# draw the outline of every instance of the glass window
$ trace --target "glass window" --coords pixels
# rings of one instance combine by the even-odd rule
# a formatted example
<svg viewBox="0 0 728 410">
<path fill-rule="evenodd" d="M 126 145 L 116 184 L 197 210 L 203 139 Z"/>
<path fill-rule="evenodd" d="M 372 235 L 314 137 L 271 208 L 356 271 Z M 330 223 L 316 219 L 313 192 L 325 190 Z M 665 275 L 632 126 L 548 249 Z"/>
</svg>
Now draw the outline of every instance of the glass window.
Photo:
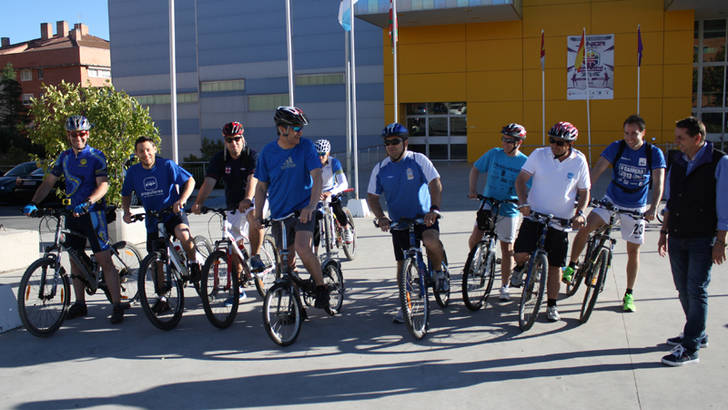
<svg viewBox="0 0 728 410">
<path fill-rule="evenodd" d="M 295 84 L 301 86 L 325 85 L 334 84 L 345 84 L 345 75 L 342 71 L 338 73 L 307 74 L 296 75 L 295 80 Z"/>
<path fill-rule="evenodd" d="M 406 115 L 406 124 L 411 135 L 410 147 L 416 146 L 416 151 L 425 153 L 430 159 L 439 160 L 465 159 L 467 155 L 467 144 L 464 143 L 467 135 L 467 111 L 465 102 L 431 102 L 429 103 L 408 103 L 404 104 Z"/>
<path fill-rule="evenodd" d="M 408 117 L 407 120 L 407 126 L 410 136 L 426 136 L 426 117 Z"/>
<path fill-rule="evenodd" d="M 445 136 L 449 135 L 448 132 L 448 119 L 440 117 L 431 117 L 429 120 L 429 136 Z"/>
<path fill-rule="evenodd" d="M 697 84 L 698 86 L 698 72 L 696 68 L 693 68 L 692 89 L 692 107 L 695 108 L 697 107 L 697 101 L 698 97 L 697 95 L 698 89 Z"/>
<path fill-rule="evenodd" d="M 429 158 L 432 160 L 445 160 L 449 159 L 448 156 L 448 144 L 429 144 Z"/>
<path fill-rule="evenodd" d="M 450 135 L 457 136 L 463 136 L 467 135 L 466 124 L 466 117 L 450 117 Z"/>
<path fill-rule="evenodd" d="M 428 105 L 428 111 L 430 115 L 435 115 L 448 114 L 448 108 L 447 104 L 443 103 L 431 103 L 429 104 Z"/>
<path fill-rule="evenodd" d="M 111 78 L 111 73 L 110 69 L 104 68 L 89 68 L 88 71 L 88 75 L 89 77 L 102 78 Z"/>
<path fill-rule="evenodd" d="M 171 104 L 171 94 L 158 94 L 156 95 L 148 95 L 134 96 L 140 104 L 144 105 L 165 104 Z M 198 93 L 177 93 L 177 104 L 189 103 L 193 103 L 198 101 Z"/>
<path fill-rule="evenodd" d="M 43 69 L 38 69 L 37 72 L 37 76 L 38 80 L 43 80 L 44 76 Z"/>
<path fill-rule="evenodd" d="M 726 19 L 721 19 L 719 20 L 708 20 L 704 21 L 703 32 L 703 61 L 708 62 L 712 62 L 725 61 L 726 33 Z"/>
<path fill-rule="evenodd" d="M 723 94 L 724 67 L 720 66 L 703 67 L 702 90 L 702 107 L 718 107 L 722 106 Z"/>
<path fill-rule="evenodd" d="M 20 77 L 21 81 L 32 81 L 32 71 L 28 69 L 26 69 L 20 71 Z"/>
<path fill-rule="evenodd" d="M 203 92 L 213 92 L 230 91 L 245 90 L 245 79 L 237 79 L 235 80 L 207 81 L 200 82 L 200 90 Z"/>
<path fill-rule="evenodd" d="M 463 160 L 467 159 L 467 144 L 452 144 L 450 145 L 451 155 L 451 159 L 458 159 Z"/>
<path fill-rule="evenodd" d="M 423 115 L 427 113 L 427 104 L 423 103 L 408 103 L 410 104 L 406 104 L 406 114 L 409 115 Z"/>
<path fill-rule="evenodd" d="M 723 113 L 717 112 L 706 113 L 704 112 L 701 119 L 705 125 L 707 133 L 720 133 L 724 132 L 723 127 Z"/>
<path fill-rule="evenodd" d="M 693 58 L 693 62 L 696 63 L 699 61 L 699 56 L 698 54 L 700 37 L 699 32 L 700 21 L 695 21 L 694 26 L 694 31 Z"/>
<path fill-rule="evenodd" d="M 287 93 L 285 94 L 277 94 L 255 95 L 249 95 L 249 111 L 273 111 L 279 106 L 285 105 L 289 105 L 289 97 Z"/>
<path fill-rule="evenodd" d="M 32 98 L 35 96 L 31 93 L 27 93 L 22 95 L 22 104 L 26 106 L 32 105 L 31 104 L 32 102 Z"/>
</svg>

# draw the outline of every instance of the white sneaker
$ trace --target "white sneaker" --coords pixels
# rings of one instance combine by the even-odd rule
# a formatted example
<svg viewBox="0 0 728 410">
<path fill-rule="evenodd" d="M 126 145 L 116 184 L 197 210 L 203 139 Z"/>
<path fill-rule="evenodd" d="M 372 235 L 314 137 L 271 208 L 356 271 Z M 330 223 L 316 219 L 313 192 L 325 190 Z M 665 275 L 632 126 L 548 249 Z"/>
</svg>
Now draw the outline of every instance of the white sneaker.
<svg viewBox="0 0 728 410">
<path fill-rule="evenodd" d="M 508 290 L 510 289 L 507 287 L 501 287 L 500 290 L 499 300 L 502 301 L 508 301 L 510 300 L 510 296 Z"/>
<path fill-rule="evenodd" d="M 548 320 L 553 322 L 558 321 L 560 320 L 560 316 L 559 314 L 556 306 L 549 306 L 547 309 L 547 316 Z"/>
<path fill-rule="evenodd" d="M 345 243 L 348 244 L 354 243 L 353 242 L 354 238 L 353 237 L 353 233 L 350 227 L 348 225 L 344 230 L 344 235 L 343 233 L 344 238 L 343 238 Z"/>
</svg>

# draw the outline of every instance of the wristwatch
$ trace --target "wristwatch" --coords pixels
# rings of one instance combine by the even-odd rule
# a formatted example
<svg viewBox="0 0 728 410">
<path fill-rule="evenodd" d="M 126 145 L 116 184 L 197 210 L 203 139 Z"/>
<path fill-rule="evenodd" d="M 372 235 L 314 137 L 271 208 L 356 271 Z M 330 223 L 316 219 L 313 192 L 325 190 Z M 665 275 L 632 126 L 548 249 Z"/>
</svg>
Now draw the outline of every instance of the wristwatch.
<svg viewBox="0 0 728 410">
<path fill-rule="evenodd" d="M 577 210 L 576 213 L 575 217 L 576 216 L 583 216 L 584 214 L 583 210 Z"/>
</svg>

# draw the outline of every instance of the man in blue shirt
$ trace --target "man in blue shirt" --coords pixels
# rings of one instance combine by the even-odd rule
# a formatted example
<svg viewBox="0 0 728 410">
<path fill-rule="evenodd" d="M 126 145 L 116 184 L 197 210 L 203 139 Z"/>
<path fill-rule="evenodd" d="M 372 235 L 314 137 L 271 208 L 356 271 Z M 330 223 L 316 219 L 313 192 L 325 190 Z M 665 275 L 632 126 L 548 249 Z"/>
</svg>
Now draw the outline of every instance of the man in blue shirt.
<svg viewBox="0 0 728 410">
<path fill-rule="evenodd" d="M 195 182 L 190 173 L 171 160 L 156 156 L 157 149 L 153 139 L 142 135 L 135 142 L 135 152 L 140 162 L 130 167 L 126 175 L 122 188 L 122 205 L 124 213 L 123 218 L 124 222 L 131 223 L 131 215 L 130 208 L 132 191 L 136 193 L 146 211 L 160 211 L 171 207 L 172 213 L 166 216 L 164 222 L 166 231 L 174 234 L 179 241 L 187 256 L 187 262 L 190 269 L 191 280 L 196 281 L 200 279 L 200 265 L 196 258 L 196 251 L 193 239 L 184 209 L 187 200 L 194 189 Z M 159 236 L 156 218 L 147 215 L 145 219 L 147 234 L 147 252 L 155 252 Z M 160 298 L 152 309 L 157 313 L 167 310 L 166 301 L 160 294 Z"/>
<path fill-rule="evenodd" d="M 728 229 L 728 156 L 715 148 L 711 142 L 706 141 L 706 126 L 693 116 L 676 122 L 675 135 L 675 144 L 679 151 L 671 152 L 666 188 L 667 207 L 658 243 L 658 252 L 663 257 L 668 252 L 674 282 L 686 319 L 681 335 L 667 339 L 667 343 L 675 346 L 671 353 L 662 358 L 662 363 L 671 366 L 680 366 L 684 364 L 698 362 L 698 349 L 709 345 L 705 331 L 707 317 L 708 295 L 707 289 L 710 281 L 710 272 L 713 264 L 722 264 L 726 259 L 726 233 Z"/>
<path fill-rule="evenodd" d="M 267 193 L 271 218 L 275 220 L 284 220 L 288 243 L 282 244 L 282 233 L 280 223 L 273 223 L 273 233 L 279 248 L 288 247 L 290 270 L 295 267 L 294 247 L 303 264 L 316 283 L 316 293 L 315 308 L 325 309 L 329 308 L 329 296 L 324 282 L 320 262 L 312 250 L 312 242 L 315 219 L 313 213 L 322 193 L 321 163 L 312 142 L 302 137 L 303 127 L 308 124 L 308 119 L 300 108 L 289 106 L 281 106 L 276 109 L 274 116 L 278 139 L 267 144 L 259 154 L 254 176 L 258 181 L 255 194 L 255 216 L 250 229 L 260 229 L 263 215 L 263 207 Z"/>
<path fill-rule="evenodd" d="M 373 167 L 367 191 L 367 204 L 375 216 L 380 229 L 385 232 L 389 231 L 392 223 L 404 218 L 412 219 L 424 218 L 425 226 L 416 226 L 415 233 L 418 241 L 422 239 L 435 272 L 435 286 L 438 291 L 447 291 L 450 283 L 441 268 L 444 250 L 439 238 L 439 225 L 438 221 L 442 187 L 439 174 L 431 162 L 425 155 L 407 150 L 408 142 L 408 130 L 400 123 L 393 123 L 384 128 L 382 134 L 388 157 Z M 403 269 L 404 253 L 409 247 L 409 233 L 405 230 L 391 230 L 395 258 L 397 262 L 397 273 Z M 386 217 L 379 201 L 382 194 L 385 198 L 388 208 L 389 219 Z M 402 310 L 392 319 L 398 323 L 402 323 Z"/>
<path fill-rule="evenodd" d="M 500 200 L 518 200 L 515 189 L 515 181 L 528 157 L 518 149 L 526 138 L 526 129 L 520 124 L 512 123 L 503 127 L 501 140 L 502 148 L 494 148 L 488 151 L 476 161 L 471 169 L 469 177 L 469 198 L 477 198 L 477 180 L 480 173 L 487 173 L 487 180 L 482 195 Z M 501 246 L 502 285 L 499 297 L 501 301 L 509 300 L 508 286 L 513 264 L 513 246 L 521 219 L 515 203 L 502 203 L 497 216 L 490 216 L 490 208 L 477 211 L 483 216 L 487 218 L 495 217 L 495 231 Z M 480 229 L 476 222 L 469 240 L 469 249 L 473 249 L 486 231 Z"/>
<path fill-rule="evenodd" d="M 74 210 L 74 218 L 66 218 L 66 228 L 85 234 L 97 261 L 102 268 L 105 280 L 112 298 L 113 312 L 110 319 L 112 323 L 120 323 L 123 319 L 123 309 L 121 302 L 119 276 L 112 263 L 105 213 L 106 206 L 104 197 L 108 189 L 106 158 L 102 152 L 87 145 L 91 125 L 85 116 L 75 115 L 68 118 L 65 126 L 71 149 L 62 152 L 51 171 L 45 178 L 34 194 L 30 204 L 23 209 L 28 216 L 37 210 L 37 205 L 46 197 L 61 175 L 65 176 L 65 191 L 69 209 Z M 76 301 L 68 310 L 66 318 L 71 319 L 87 315 L 87 307 L 85 301 L 85 287 L 79 276 L 78 267 L 71 260 L 71 270 Z M 85 252 L 85 238 L 69 235 L 66 241 L 67 246 L 79 253 Z"/>
<path fill-rule="evenodd" d="M 659 148 L 644 141 L 646 132 L 644 119 L 636 115 L 631 115 L 623 123 L 624 135 L 623 139 L 610 144 L 602 153 L 591 173 L 592 186 L 610 165 L 614 168 L 613 179 L 607 189 L 604 199 L 610 202 L 620 209 L 645 213 L 645 218 L 648 222 L 654 219 L 662 196 L 664 175 L 666 165 L 663 153 Z M 626 242 L 628 260 L 626 268 L 627 278 L 627 286 L 623 300 L 623 312 L 635 312 L 633 291 L 639 269 L 639 249 L 644 240 L 646 221 L 622 213 L 620 220 L 622 237 Z M 586 244 L 589 234 L 609 221 L 609 211 L 597 208 L 592 211 L 587 219 L 587 225 L 578 232 L 574 239 L 569 265 L 564 269 L 563 278 L 564 282 L 570 282 L 577 265 L 577 261 Z M 648 205 L 648 192 L 651 184 L 652 194 Z"/>
</svg>

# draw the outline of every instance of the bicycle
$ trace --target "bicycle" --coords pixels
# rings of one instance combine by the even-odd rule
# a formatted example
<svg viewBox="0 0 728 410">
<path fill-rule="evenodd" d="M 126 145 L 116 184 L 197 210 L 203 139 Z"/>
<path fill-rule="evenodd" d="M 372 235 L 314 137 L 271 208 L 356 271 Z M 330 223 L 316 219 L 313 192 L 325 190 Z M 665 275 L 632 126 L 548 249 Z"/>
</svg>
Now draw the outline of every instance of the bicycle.
<svg viewBox="0 0 728 410">
<path fill-rule="evenodd" d="M 447 307 L 450 295 L 449 285 L 447 291 L 439 291 L 435 289 L 435 282 L 432 276 L 433 270 L 430 261 L 425 265 L 421 249 L 416 244 L 415 226 L 424 224 L 424 218 L 409 219 L 403 218 L 397 222 L 390 225 L 390 230 L 408 230 L 410 247 L 405 253 L 405 258 L 402 269 L 398 274 L 397 278 L 400 300 L 404 320 L 410 333 L 415 339 L 420 340 L 426 335 L 429 324 L 429 312 L 428 287 L 432 287 L 435 298 L 438 304 L 443 308 Z M 447 284 L 449 284 L 450 278 L 447 266 L 447 257 L 443 247 L 442 270 L 445 274 Z M 443 217 L 438 214 L 438 218 Z"/>
<path fill-rule="evenodd" d="M 226 208 L 214 208 L 202 207 L 201 214 L 212 212 L 221 216 L 222 226 L 222 239 L 215 241 L 214 251 L 209 254 L 202 269 L 201 290 L 204 311 L 211 323 L 218 328 L 226 328 L 232 323 L 237 312 L 237 303 L 230 304 L 231 298 L 235 297 L 232 292 L 234 286 L 239 286 L 238 274 L 234 270 L 234 254 L 242 262 L 243 274 L 246 278 L 251 276 L 248 264 L 249 256 L 244 246 L 238 244 L 228 228 L 228 212 Z M 264 298 L 266 290 L 264 279 L 275 281 L 280 276 L 277 272 L 277 251 L 270 236 L 265 236 L 260 255 L 267 268 L 261 272 L 254 274 L 255 284 L 260 295 Z"/>
<path fill-rule="evenodd" d="M 171 207 L 162 210 L 136 214 L 131 217 L 132 221 L 142 221 L 148 215 L 155 218 L 157 222 L 159 237 L 156 241 L 155 251 L 146 256 L 141 264 L 139 279 L 139 295 L 140 303 L 146 316 L 154 326 L 162 330 L 171 330 L 178 324 L 181 319 L 184 307 L 184 288 L 188 282 L 192 284 L 196 292 L 202 297 L 199 280 L 193 280 L 186 263 L 186 256 L 184 251 L 173 238 L 173 234 L 166 231 L 163 218 L 172 213 Z M 234 295 L 234 305 L 237 309 L 238 289 L 236 285 L 233 289 Z M 151 299 L 156 296 L 156 303 L 151 306 Z M 201 256 L 198 251 L 198 261 Z"/>
<path fill-rule="evenodd" d="M 311 306 L 315 297 L 316 284 L 312 278 L 302 279 L 295 271 L 291 271 L 288 261 L 287 234 L 284 221 L 291 217 L 297 217 L 296 212 L 279 219 L 265 219 L 262 224 L 267 227 L 276 222 L 280 223 L 281 227 L 280 269 L 280 277 L 265 295 L 263 307 L 263 320 L 266 331 L 270 338 L 277 344 L 281 346 L 286 346 L 294 343 L 300 332 L 302 323 L 307 317 L 303 304 Z M 330 297 L 330 305 L 326 312 L 332 316 L 341 311 L 345 294 L 344 281 L 339 262 L 329 258 L 322 263 L 323 279 Z"/>
<path fill-rule="evenodd" d="M 111 295 L 95 257 L 66 246 L 66 237 L 71 236 L 86 238 L 84 234 L 63 227 L 67 217 L 72 216 L 72 211 L 64 208 L 38 209 L 30 216 L 42 218 L 49 215 L 55 221 L 54 238 L 53 243 L 45 249 L 43 256 L 32 263 L 23 274 L 18 291 L 18 310 L 22 323 L 31 334 L 40 337 L 48 337 L 60 328 L 65 318 L 70 301 L 70 284 L 69 275 L 61 263 L 61 252 L 66 251 L 70 259 L 79 269 L 78 278 L 83 282 L 87 295 L 94 295 L 99 288 L 103 291 L 107 299 L 111 302 Z M 138 299 L 137 278 L 141 260 L 140 252 L 132 245 L 122 241 L 110 245 L 111 258 L 120 278 L 121 300 L 126 308 Z"/>
<path fill-rule="evenodd" d="M 319 208 L 316 212 L 321 212 L 321 218 L 318 223 L 318 228 L 321 235 L 321 241 L 324 248 L 325 255 L 323 255 L 323 259 L 332 258 L 332 250 L 335 248 L 341 248 L 349 261 L 353 260 L 356 256 L 357 246 L 357 239 L 353 216 L 348 208 L 343 207 L 343 211 L 346 216 L 348 225 L 351 229 L 352 237 L 351 243 L 347 243 L 344 239 L 344 227 L 341 226 L 338 220 L 333 213 L 333 204 L 340 201 L 344 193 L 353 192 L 354 188 L 350 188 L 332 196 L 329 205 L 319 202 Z"/>
<path fill-rule="evenodd" d="M 549 214 L 543 214 L 538 212 L 532 211 L 530 215 L 525 217 L 541 225 L 541 231 L 537 244 L 537 249 L 531 253 L 528 263 L 524 265 L 521 270 L 516 269 L 511 273 L 519 278 L 526 272 L 526 277 L 522 284 L 523 287 L 519 307 L 519 327 L 523 332 L 531 328 L 539 312 L 541 303 L 545 292 L 548 275 L 548 264 L 547 253 L 545 249 L 545 243 L 548 230 L 548 226 L 552 223 L 557 223 L 566 229 L 566 232 L 570 231 L 571 220 L 555 217 Z"/>
<path fill-rule="evenodd" d="M 580 312 L 580 323 L 586 323 L 591 315 L 599 294 L 603 291 L 607 276 L 611 263 L 616 240 L 610 236 L 612 230 L 616 225 L 618 214 L 625 214 L 640 219 L 644 219 L 644 213 L 619 209 L 609 202 L 604 200 L 598 201 L 592 200 L 590 205 L 595 208 L 599 207 L 609 211 L 609 221 L 590 234 L 587 244 L 587 249 L 583 260 L 574 274 L 570 283 L 567 284 L 567 297 L 575 293 L 584 278 L 586 289 Z"/>
<path fill-rule="evenodd" d="M 462 282 L 462 296 L 466 307 L 472 311 L 476 311 L 484 306 L 491 291 L 495 276 L 495 270 L 497 262 L 496 253 L 497 234 L 495 232 L 495 224 L 501 204 L 508 202 L 517 203 L 517 200 L 498 200 L 494 198 L 476 195 L 481 202 L 478 211 L 477 222 L 479 227 L 483 227 L 484 232 L 479 242 L 470 250 L 464 266 Z M 490 204 L 490 211 L 484 208 Z"/>
</svg>

